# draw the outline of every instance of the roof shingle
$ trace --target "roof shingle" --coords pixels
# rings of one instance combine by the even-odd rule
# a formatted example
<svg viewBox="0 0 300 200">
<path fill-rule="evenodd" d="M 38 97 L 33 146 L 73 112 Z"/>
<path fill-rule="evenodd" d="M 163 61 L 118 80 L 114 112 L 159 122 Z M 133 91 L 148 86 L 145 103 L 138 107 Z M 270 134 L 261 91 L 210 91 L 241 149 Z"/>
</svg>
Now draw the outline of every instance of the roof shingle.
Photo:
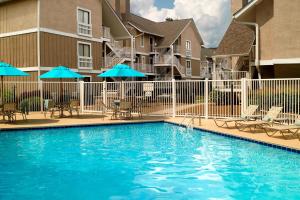
<svg viewBox="0 0 300 200">
<path fill-rule="evenodd" d="M 250 51 L 253 44 L 255 40 L 255 33 L 252 29 L 245 25 L 239 23 L 233 22 L 232 22 L 229 27 L 224 36 L 219 46 L 216 51 L 215 56 L 232 55 L 241 55 L 248 54 Z"/>
<path fill-rule="evenodd" d="M 139 16 L 132 14 L 130 14 L 124 17 L 125 20 L 139 30 L 139 31 L 158 36 L 161 38 L 158 42 L 157 44 L 157 48 L 165 48 L 170 46 L 179 36 L 184 29 L 188 24 L 193 22 L 193 19 L 186 19 L 169 21 L 159 22 L 155 22 Z M 201 36 L 199 34 L 199 40 L 203 43 Z"/>
</svg>

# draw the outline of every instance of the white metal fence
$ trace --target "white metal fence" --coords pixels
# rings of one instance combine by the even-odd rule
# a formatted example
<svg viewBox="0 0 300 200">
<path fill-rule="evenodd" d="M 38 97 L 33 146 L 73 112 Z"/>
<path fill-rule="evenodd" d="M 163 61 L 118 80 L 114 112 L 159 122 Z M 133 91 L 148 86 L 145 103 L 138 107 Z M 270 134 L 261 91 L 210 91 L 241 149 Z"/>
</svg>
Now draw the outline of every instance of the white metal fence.
<svg viewBox="0 0 300 200">
<path fill-rule="evenodd" d="M 139 82 L 135 81 L 119 82 L 96 82 L 92 83 L 74 82 L 5 82 L 1 98 L 1 103 L 10 102 L 15 102 L 20 106 L 25 103 L 29 105 L 29 111 L 41 111 L 44 107 L 44 100 L 49 99 L 53 100 L 57 103 L 66 103 L 72 100 L 79 100 L 81 103 L 81 110 L 84 112 L 109 112 L 113 101 L 123 99 L 131 102 L 135 110 L 140 109 L 144 115 L 163 116 L 176 116 L 195 115 L 210 118 L 214 118 L 239 117 L 245 108 L 250 105 L 258 105 L 259 109 L 256 114 L 264 115 L 272 106 L 279 106 L 283 108 L 280 118 L 284 119 L 286 123 L 293 123 L 300 113 L 300 79 L 280 79 L 260 80 L 242 79 L 240 80 L 210 80 L 188 81 L 149 81 Z"/>
</svg>

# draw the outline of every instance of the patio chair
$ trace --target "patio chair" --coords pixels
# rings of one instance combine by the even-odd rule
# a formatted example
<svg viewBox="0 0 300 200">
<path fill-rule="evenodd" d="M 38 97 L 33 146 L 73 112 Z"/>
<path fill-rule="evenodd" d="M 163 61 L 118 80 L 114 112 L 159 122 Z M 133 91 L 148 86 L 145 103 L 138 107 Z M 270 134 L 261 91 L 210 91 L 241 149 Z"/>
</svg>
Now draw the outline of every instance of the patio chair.
<svg viewBox="0 0 300 200">
<path fill-rule="evenodd" d="M 143 118 L 143 111 L 142 113 L 143 110 L 144 102 L 145 101 L 141 100 L 134 106 L 133 107 L 132 112 L 135 113 L 137 113 L 139 118 Z"/>
<path fill-rule="evenodd" d="M 79 117 L 80 107 L 80 101 L 76 100 L 71 100 L 69 104 L 66 106 L 65 110 L 69 112 L 71 117 L 73 117 L 73 112 L 74 110 L 77 114 L 77 117 Z"/>
<path fill-rule="evenodd" d="M 120 104 L 119 112 L 120 118 L 131 119 L 132 119 L 132 103 L 127 101 L 121 101 Z"/>
<path fill-rule="evenodd" d="M 246 131 L 244 130 L 249 129 L 252 133 L 254 130 L 255 129 L 262 129 L 263 126 L 269 125 L 275 122 L 278 119 L 276 119 L 281 112 L 283 108 L 284 107 L 271 107 L 271 108 L 263 118 L 262 120 L 252 121 L 244 121 L 236 122 L 236 128 L 241 131 Z"/>
<path fill-rule="evenodd" d="M 3 120 L 5 120 L 5 117 L 8 117 L 8 121 L 11 122 L 17 121 L 16 120 L 16 116 L 17 108 L 16 103 L 5 103 L 3 106 L 3 112 L 2 110 L 3 114 L 2 112 L 3 116 Z"/>
<path fill-rule="evenodd" d="M 296 136 L 300 141 L 300 132 L 299 134 L 300 128 L 300 118 L 298 118 L 295 122 L 295 124 L 293 125 L 280 125 L 282 124 L 270 126 L 264 126 L 262 127 L 267 135 L 270 137 L 271 137 L 278 133 L 282 135 L 285 139 L 287 139 L 287 135 Z"/>
<path fill-rule="evenodd" d="M 95 101 L 95 109 L 97 110 L 101 110 L 103 115 L 104 114 L 108 111 L 106 110 L 112 110 L 113 112 L 113 116 L 112 114 L 111 119 L 116 119 L 117 117 L 117 109 L 114 108 L 116 107 L 111 108 L 106 105 L 101 99 L 97 98 Z M 104 120 L 104 117 L 103 118 Z"/>
<path fill-rule="evenodd" d="M 44 100 L 44 113 L 45 119 L 48 111 L 50 114 L 50 118 L 53 118 L 56 111 L 60 111 L 60 109 L 58 108 L 53 100 L 47 99 L 49 100 Z"/>
<path fill-rule="evenodd" d="M 236 118 L 218 119 L 214 119 L 214 123 L 219 127 L 223 127 L 230 128 L 229 123 L 236 123 L 241 121 L 245 121 L 258 118 L 261 115 L 254 115 L 258 108 L 258 105 L 249 105 L 240 118 Z"/>
</svg>

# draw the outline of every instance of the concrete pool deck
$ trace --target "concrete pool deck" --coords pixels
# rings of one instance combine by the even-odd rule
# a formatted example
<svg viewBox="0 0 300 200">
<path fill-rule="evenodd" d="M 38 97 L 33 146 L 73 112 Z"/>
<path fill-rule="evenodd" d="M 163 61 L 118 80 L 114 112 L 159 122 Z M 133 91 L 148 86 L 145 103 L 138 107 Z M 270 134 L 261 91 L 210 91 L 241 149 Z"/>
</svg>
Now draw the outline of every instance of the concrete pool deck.
<svg viewBox="0 0 300 200">
<path fill-rule="evenodd" d="M 28 116 L 28 120 L 22 120 L 21 116 L 17 116 L 17 123 L 6 123 L 0 120 L 0 131 L 9 130 L 43 128 L 66 127 L 80 126 L 112 124 L 140 123 L 143 122 L 167 122 L 171 123 L 180 124 L 184 119 L 180 117 L 174 118 L 159 116 L 152 117 L 146 116 L 141 119 L 135 117 L 131 120 L 111 120 L 110 116 L 99 115 L 93 114 L 83 114 L 78 117 L 77 116 L 65 118 L 54 118 L 52 119 L 48 116 L 45 118 L 43 114 L 39 113 L 32 113 Z M 278 146 L 284 147 L 300 151 L 300 142 L 298 138 L 291 137 L 285 140 L 281 135 L 276 135 L 272 137 L 267 136 L 264 132 L 260 130 L 254 133 L 246 132 L 242 132 L 234 128 L 220 128 L 215 125 L 213 120 L 209 119 L 201 119 L 201 124 L 199 124 L 198 119 L 195 119 L 194 127 L 207 131 L 210 131 L 226 135 L 245 139 Z"/>
</svg>

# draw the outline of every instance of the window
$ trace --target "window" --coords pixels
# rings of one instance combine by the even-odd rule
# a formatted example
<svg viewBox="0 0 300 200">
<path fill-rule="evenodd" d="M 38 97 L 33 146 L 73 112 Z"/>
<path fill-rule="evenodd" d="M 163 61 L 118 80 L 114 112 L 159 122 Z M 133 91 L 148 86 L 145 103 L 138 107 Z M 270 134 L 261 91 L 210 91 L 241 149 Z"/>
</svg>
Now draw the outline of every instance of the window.
<svg viewBox="0 0 300 200">
<path fill-rule="evenodd" d="M 191 41 L 186 41 L 186 50 L 191 50 Z"/>
<path fill-rule="evenodd" d="M 91 44 L 89 43 L 79 42 L 78 45 L 78 66 L 79 68 L 88 69 L 92 68 L 92 59 Z"/>
<path fill-rule="evenodd" d="M 91 16 L 91 12 L 88 10 L 80 8 L 78 8 L 77 13 L 78 32 L 79 35 L 87 36 L 91 36 L 92 34 Z"/>
<path fill-rule="evenodd" d="M 191 57 L 192 55 L 192 49 L 191 44 L 192 46 L 191 41 L 187 40 L 186 43 L 186 55 L 187 57 Z"/>
<path fill-rule="evenodd" d="M 191 76 L 192 75 L 192 71 L 191 60 L 186 60 L 186 74 L 187 76 Z"/>
<path fill-rule="evenodd" d="M 144 34 L 141 35 L 140 46 L 143 47 L 144 47 Z"/>
</svg>

